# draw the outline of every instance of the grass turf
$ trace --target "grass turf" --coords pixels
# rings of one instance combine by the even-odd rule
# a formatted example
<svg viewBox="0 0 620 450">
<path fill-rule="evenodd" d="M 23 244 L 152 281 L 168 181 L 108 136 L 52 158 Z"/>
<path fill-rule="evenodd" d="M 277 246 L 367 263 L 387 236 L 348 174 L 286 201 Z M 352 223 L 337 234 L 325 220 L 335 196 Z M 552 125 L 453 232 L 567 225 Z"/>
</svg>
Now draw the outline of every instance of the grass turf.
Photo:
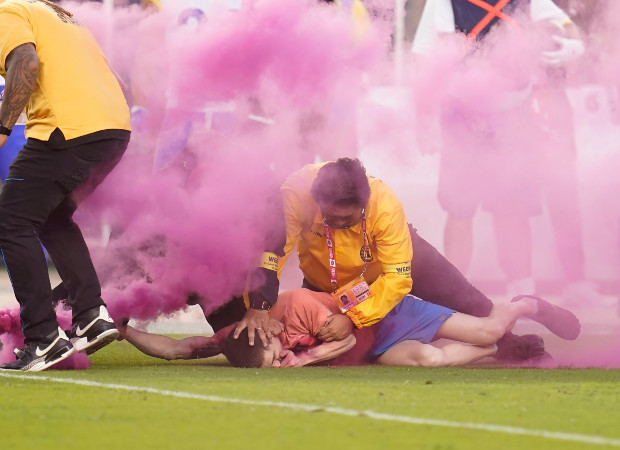
<svg viewBox="0 0 620 450">
<path fill-rule="evenodd" d="M 1 448 L 171 448 L 326 448 L 425 448 L 432 449 L 503 448 L 542 448 L 546 449 L 613 448 L 620 446 L 620 370 L 446 368 L 442 369 L 369 367 L 350 368 L 255 369 L 233 369 L 223 359 L 183 362 L 167 362 L 144 356 L 124 342 L 112 344 L 91 357 L 93 364 L 87 371 L 47 371 L 36 376 L 76 379 L 228 398 L 314 405 L 324 407 L 311 411 L 256 404 L 243 404 L 194 398 L 177 398 L 144 391 L 131 391 L 61 383 L 52 381 L 0 377 L 0 416 Z M 458 423 L 497 425 L 607 438 L 602 446 L 592 443 L 461 427 Z M 391 415 L 458 422 L 449 426 L 405 423 L 369 417 L 367 410 Z M 352 415 L 335 414 L 324 408 L 341 408 L 353 410 Z"/>
</svg>

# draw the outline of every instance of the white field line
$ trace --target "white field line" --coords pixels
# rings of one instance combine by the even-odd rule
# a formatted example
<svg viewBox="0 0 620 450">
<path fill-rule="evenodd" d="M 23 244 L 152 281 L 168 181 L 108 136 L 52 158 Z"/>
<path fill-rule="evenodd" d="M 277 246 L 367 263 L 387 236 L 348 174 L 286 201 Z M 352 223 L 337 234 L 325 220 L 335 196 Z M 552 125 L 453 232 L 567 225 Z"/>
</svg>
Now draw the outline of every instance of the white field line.
<svg viewBox="0 0 620 450">
<path fill-rule="evenodd" d="M 315 412 L 323 412 L 347 416 L 362 417 L 385 421 L 413 424 L 477 430 L 507 434 L 540 437 L 559 440 L 620 447 L 620 439 L 570 433 L 547 431 L 500 425 L 430 419 L 381 413 L 368 410 L 358 410 L 317 405 L 251 400 L 205 395 L 179 391 L 164 390 L 147 387 L 103 383 L 85 380 L 16 374 L 0 372 L 0 377 L 27 380 L 35 380 L 71 384 L 76 385 L 134 392 L 142 392 L 170 397 L 183 398 L 213 402 L 265 407 L 277 407 L 296 411 Z"/>
</svg>

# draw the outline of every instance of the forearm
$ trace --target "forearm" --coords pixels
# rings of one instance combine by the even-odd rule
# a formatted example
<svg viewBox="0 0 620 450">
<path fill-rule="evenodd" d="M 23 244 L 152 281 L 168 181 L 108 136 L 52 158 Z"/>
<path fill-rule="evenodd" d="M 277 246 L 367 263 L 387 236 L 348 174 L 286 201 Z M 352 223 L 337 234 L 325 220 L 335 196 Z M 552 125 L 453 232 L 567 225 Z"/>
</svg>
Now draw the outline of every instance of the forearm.
<svg viewBox="0 0 620 450">
<path fill-rule="evenodd" d="M 0 108 L 0 121 L 3 126 L 10 129 L 14 126 L 25 107 L 35 87 L 39 71 L 39 61 L 33 44 L 23 44 L 12 50 L 6 60 L 6 70 L 5 87 L 2 105 Z"/>
<path fill-rule="evenodd" d="M 205 358 L 217 355 L 222 352 L 219 347 L 211 338 L 199 336 L 178 340 L 165 336 L 148 333 L 140 331 L 127 325 L 124 335 L 125 339 L 133 345 L 139 350 L 147 355 L 168 360 Z"/>
<path fill-rule="evenodd" d="M 166 336 L 157 335 L 140 331 L 130 326 L 127 326 L 124 336 L 127 341 L 129 342 L 139 350 L 147 355 L 168 360 L 177 359 L 173 357 L 173 348 L 175 344 L 175 340 Z"/>
<path fill-rule="evenodd" d="M 341 340 L 329 342 L 325 342 L 319 345 L 297 355 L 301 359 L 303 360 L 303 365 L 311 364 L 335 358 L 348 351 L 355 345 L 356 340 L 353 334 L 352 334 Z"/>
</svg>

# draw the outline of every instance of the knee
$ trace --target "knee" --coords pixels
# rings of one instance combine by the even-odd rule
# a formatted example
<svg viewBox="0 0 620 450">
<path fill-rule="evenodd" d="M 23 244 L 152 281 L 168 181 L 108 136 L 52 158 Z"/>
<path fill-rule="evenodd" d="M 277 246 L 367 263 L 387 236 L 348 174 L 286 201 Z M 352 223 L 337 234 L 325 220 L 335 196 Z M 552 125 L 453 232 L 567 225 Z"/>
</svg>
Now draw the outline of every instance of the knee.
<svg viewBox="0 0 620 450">
<path fill-rule="evenodd" d="M 37 231 L 41 239 L 43 240 L 47 239 L 50 234 L 56 233 L 60 230 L 75 229 L 77 226 L 72 217 L 73 212 L 59 207 L 57 210 L 53 211 L 39 227 Z"/>
<path fill-rule="evenodd" d="M 427 344 L 420 354 L 416 361 L 418 366 L 427 367 L 440 367 L 445 365 L 445 355 L 442 349 L 433 346 L 429 344 Z"/>
<path fill-rule="evenodd" d="M 58 216 L 50 216 L 44 223 L 40 225 L 37 231 L 40 238 L 45 239 L 49 234 L 61 229 L 65 229 L 68 227 L 74 227 L 75 224 L 71 218 L 64 217 Z"/>
<path fill-rule="evenodd" d="M 0 211 L 0 238 L 12 237 L 19 235 L 31 235 L 33 231 L 36 227 L 34 223 L 21 217 L 18 215 L 3 211 Z"/>
<path fill-rule="evenodd" d="M 495 318 L 490 318 L 485 320 L 480 335 L 480 341 L 475 344 L 480 345 L 491 345 L 497 342 L 504 335 L 506 331 L 506 327 L 503 321 L 499 320 Z"/>
</svg>

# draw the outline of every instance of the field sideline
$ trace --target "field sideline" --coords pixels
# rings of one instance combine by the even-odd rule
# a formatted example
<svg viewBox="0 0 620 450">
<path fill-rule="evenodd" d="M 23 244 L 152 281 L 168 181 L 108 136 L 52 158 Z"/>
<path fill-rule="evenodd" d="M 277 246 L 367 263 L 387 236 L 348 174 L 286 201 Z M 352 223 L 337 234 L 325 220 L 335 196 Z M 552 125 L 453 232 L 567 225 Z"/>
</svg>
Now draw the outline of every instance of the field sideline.
<svg viewBox="0 0 620 450">
<path fill-rule="evenodd" d="M 19 374 L 0 372 L 2 448 L 261 448 L 427 448 L 431 449 L 468 448 L 527 448 L 620 448 L 620 370 L 450 368 L 446 369 L 363 367 L 358 368 L 244 369 L 229 368 L 223 359 L 183 362 L 160 361 L 141 354 L 123 341 L 111 345 L 91 357 L 92 366 L 84 371 L 51 370 L 38 374 Z"/>
</svg>

